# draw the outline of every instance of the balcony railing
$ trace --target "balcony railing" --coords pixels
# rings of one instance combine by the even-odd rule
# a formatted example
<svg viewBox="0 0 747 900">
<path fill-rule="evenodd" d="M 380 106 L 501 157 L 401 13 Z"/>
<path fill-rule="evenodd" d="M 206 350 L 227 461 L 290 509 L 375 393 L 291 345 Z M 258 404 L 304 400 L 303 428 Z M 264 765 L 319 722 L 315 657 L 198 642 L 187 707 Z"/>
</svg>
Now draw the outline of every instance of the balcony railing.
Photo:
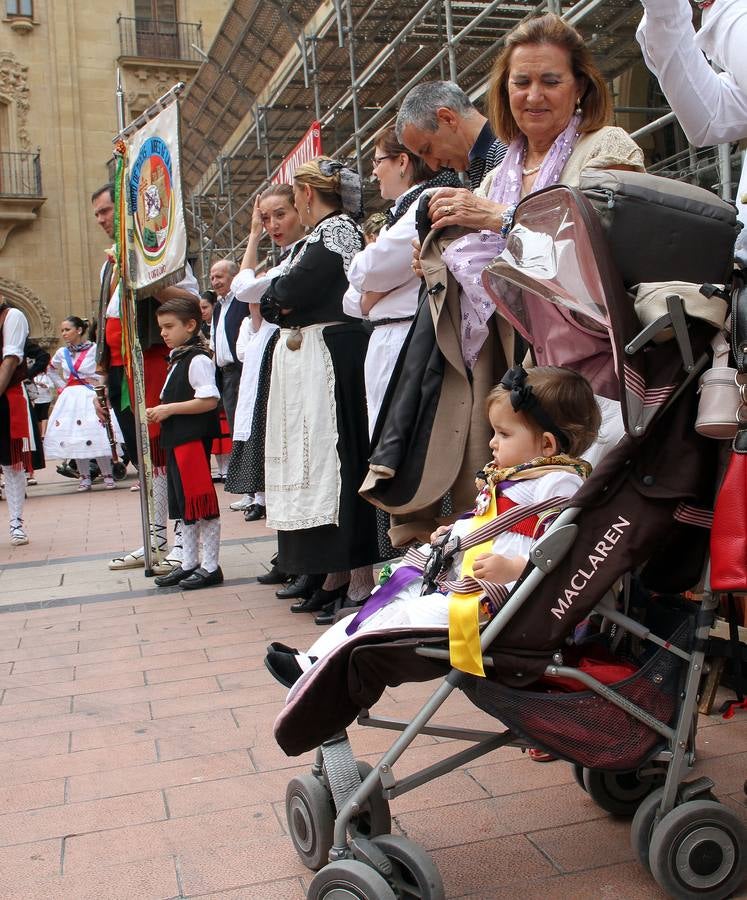
<svg viewBox="0 0 747 900">
<path fill-rule="evenodd" d="M 39 152 L 0 152 L 0 197 L 27 197 L 31 198 L 42 197 L 42 188 L 40 158 Z"/>
<path fill-rule="evenodd" d="M 137 18 L 128 18 L 119 16 L 117 21 L 119 26 L 121 56 L 126 57 L 163 59 L 196 62 L 201 62 L 202 39 L 201 24 L 197 23 Z"/>
</svg>

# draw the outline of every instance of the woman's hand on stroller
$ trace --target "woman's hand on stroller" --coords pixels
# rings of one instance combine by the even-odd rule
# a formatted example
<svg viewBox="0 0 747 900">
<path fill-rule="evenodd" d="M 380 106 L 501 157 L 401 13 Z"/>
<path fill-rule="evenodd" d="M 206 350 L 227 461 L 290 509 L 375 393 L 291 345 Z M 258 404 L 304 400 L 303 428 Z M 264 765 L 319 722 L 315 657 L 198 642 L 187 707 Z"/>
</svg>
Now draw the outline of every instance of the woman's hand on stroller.
<svg viewBox="0 0 747 900">
<path fill-rule="evenodd" d="M 508 557 L 491 553 L 484 553 L 475 558 L 473 566 L 473 574 L 476 579 L 487 581 L 497 584 L 505 584 L 515 581 L 525 568 L 527 560 L 522 557 Z"/>
</svg>

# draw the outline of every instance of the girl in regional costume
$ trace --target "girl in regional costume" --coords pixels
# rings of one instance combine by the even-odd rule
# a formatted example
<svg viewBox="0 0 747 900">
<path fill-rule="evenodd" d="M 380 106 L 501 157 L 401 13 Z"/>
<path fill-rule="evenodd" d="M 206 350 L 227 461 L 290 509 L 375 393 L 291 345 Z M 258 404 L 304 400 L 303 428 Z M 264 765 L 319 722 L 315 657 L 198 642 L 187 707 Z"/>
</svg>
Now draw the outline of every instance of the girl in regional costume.
<svg viewBox="0 0 747 900">
<path fill-rule="evenodd" d="M 574 371 L 557 367 L 536 368 L 526 372 L 519 366 L 511 369 L 487 398 L 487 413 L 494 433 L 490 443 L 493 459 L 477 476 L 484 476 L 474 510 L 461 517 L 453 526 L 441 526 L 431 537 L 431 543 L 410 551 L 384 584 L 373 592 L 354 619 L 343 619 L 331 627 L 304 654 L 280 644 L 271 644 L 264 663 L 277 680 L 289 687 L 317 661 L 357 633 L 403 628 L 448 627 L 452 666 L 483 676 L 478 625 L 496 612 L 525 568 L 533 541 L 542 534 L 550 515 L 580 488 L 592 467 L 579 457 L 596 439 L 601 418 L 590 384 Z M 495 522 L 496 528 L 482 541 L 469 545 L 467 537 Z M 441 552 L 443 564 L 425 576 L 424 569 L 433 552 Z M 457 537 L 468 547 L 449 552 Z"/>
<path fill-rule="evenodd" d="M 278 566 L 284 571 L 313 576 L 328 572 L 326 582 L 313 596 L 290 608 L 300 611 L 313 611 L 347 592 L 350 604 L 361 601 L 373 588 L 372 564 L 377 557 L 374 509 L 357 494 L 367 467 L 368 441 L 364 372 L 368 335 L 365 325 L 344 315 L 341 302 L 348 287 L 347 270 L 354 255 L 364 246 L 361 231 L 347 212 L 360 215 L 360 184 L 356 175 L 336 161 L 322 157 L 300 166 L 294 173 L 294 202 L 303 223 L 312 229 L 288 271 L 273 280 L 262 308 L 263 315 L 282 326 L 275 349 L 268 407 L 266 462 L 267 525 L 278 530 Z"/>
<path fill-rule="evenodd" d="M 215 369 L 210 352 L 200 330 L 201 316 L 199 301 L 195 298 L 176 298 L 163 302 L 157 312 L 161 336 L 170 351 L 166 378 L 160 394 L 161 403 L 146 410 L 148 423 L 160 423 L 160 442 L 167 455 L 166 461 L 169 517 L 182 522 L 182 560 L 180 565 L 167 574 L 155 578 L 155 584 L 160 587 L 176 585 L 186 591 L 223 583 L 223 574 L 219 565 L 220 523 L 218 501 L 210 470 L 210 453 L 212 442 L 219 432 L 217 409 L 220 395 L 215 380 Z"/>
<path fill-rule="evenodd" d="M 263 319 L 260 308 L 260 302 L 272 279 L 285 273 L 302 246 L 303 228 L 297 211 L 293 204 L 293 191 L 289 185 L 279 184 L 267 188 L 255 201 L 250 233 L 240 272 L 234 277 L 231 288 L 237 300 L 249 304 L 250 314 L 242 322 L 236 344 L 237 355 L 242 363 L 242 373 L 234 422 L 233 449 L 229 464 L 225 490 L 231 493 L 240 493 L 244 496 L 237 506 L 243 508 L 246 521 L 255 521 L 266 517 L 265 479 L 265 443 L 267 407 L 272 369 L 272 359 L 279 332 L 278 325 Z M 282 250 L 278 264 L 259 277 L 256 273 L 258 244 L 265 230 Z"/>
<path fill-rule="evenodd" d="M 76 460 L 79 477 L 78 492 L 90 491 L 92 486 L 89 470 L 89 461 L 95 458 L 102 473 L 105 487 L 110 490 L 116 487 L 112 473 L 111 447 L 105 427 L 99 419 L 94 406 L 94 387 L 104 382 L 102 376 L 96 372 L 96 344 L 86 339 L 88 323 L 76 316 L 70 316 L 62 322 L 60 331 L 65 345 L 55 352 L 48 369 L 48 375 L 59 392 L 44 438 L 44 447 L 47 457 L 63 459 L 70 457 Z M 124 438 L 115 417 L 110 414 L 116 442 L 120 444 Z"/>
</svg>

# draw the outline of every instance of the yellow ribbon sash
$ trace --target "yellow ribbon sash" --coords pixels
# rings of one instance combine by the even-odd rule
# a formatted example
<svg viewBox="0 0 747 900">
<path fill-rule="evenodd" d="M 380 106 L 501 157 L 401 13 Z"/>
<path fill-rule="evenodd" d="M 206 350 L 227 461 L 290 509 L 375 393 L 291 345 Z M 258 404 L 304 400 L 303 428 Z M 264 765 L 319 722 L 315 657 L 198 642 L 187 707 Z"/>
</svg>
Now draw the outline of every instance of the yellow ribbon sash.
<svg viewBox="0 0 747 900">
<path fill-rule="evenodd" d="M 473 675 L 485 677 L 480 644 L 479 619 L 479 601 L 482 596 L 482 591 L 465 594 L 451 592 L 449 596 L 449 640 L 450 662 L 453 667 Z M 460 578 L 474 577 L 473 566 L 477 556 L 492 551 L 493 538 L 487 540 L 464 551 L 460 571 Z M 469 533 L 472 533 L 497 517 L 497 509 L 495 487 L 490 487 L 490 503 L 483 514 L 474 516 L 470 521 Z"/>
</svg>

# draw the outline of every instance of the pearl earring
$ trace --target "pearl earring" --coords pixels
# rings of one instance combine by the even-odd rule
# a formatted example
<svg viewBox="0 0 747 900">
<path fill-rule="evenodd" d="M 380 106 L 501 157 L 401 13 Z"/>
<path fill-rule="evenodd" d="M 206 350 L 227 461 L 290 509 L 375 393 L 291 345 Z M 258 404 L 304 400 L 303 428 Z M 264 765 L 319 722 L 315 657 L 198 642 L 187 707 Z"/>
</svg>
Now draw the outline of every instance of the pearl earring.
<svg viewBox="0 0 747 900">
<path fill-rule="evenodd" d="M 577 115 L 582 115 L 581 98 L 579 97 L 576 102 L 576 106 L 574 111 L 576 116 Z"/>
</svg>

